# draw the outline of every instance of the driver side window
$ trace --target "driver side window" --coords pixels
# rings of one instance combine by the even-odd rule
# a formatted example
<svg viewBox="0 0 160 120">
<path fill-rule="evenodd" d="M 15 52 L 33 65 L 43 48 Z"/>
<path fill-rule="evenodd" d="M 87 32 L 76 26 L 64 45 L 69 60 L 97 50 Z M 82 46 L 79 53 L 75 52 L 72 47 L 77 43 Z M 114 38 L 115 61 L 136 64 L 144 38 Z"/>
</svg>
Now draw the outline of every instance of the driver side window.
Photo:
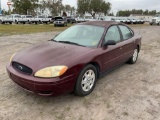
<svg viewBox="0 0 160 120">
<path fill-rule="evenodd" d="M 119 31 L 117 26 L 111 26 L 108 30 L 105 37 L 105 43 L 109 40 L 113 40 L 117 43 L 121 41 L 121 39 Z"/>
</svg>

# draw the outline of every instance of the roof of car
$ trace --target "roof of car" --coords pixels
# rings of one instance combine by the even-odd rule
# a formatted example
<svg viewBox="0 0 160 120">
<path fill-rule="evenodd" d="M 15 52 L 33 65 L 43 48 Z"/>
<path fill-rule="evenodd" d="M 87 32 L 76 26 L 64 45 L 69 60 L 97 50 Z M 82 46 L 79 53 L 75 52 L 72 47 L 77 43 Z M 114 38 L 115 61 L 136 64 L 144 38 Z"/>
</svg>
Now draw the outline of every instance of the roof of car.
<svg viewBox="0 0 160 120">
<path fill-rule="evenodd" d="M 119 22 L 111 21 L 91 21 L 87 22 L 79 23 L 79 25 L 93 25 L 98 26 L 107 27 L 114 24 L 121 24 Z"/>
</svg>

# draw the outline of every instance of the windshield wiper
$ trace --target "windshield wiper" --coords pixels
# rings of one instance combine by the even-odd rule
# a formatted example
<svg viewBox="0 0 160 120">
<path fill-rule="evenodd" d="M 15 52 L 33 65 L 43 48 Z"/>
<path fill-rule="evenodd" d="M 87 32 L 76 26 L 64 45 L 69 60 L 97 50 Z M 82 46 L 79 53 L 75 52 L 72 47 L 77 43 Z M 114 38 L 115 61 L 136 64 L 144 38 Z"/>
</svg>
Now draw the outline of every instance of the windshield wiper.
<svg viewBox="0 0 160 120">
<path fill-rule="evenodd" d="M 74 45 L 86 47 L 86 46 L 78 44 L 79 43 L 76 43 L 68 41 L 57 41 L 57 42 L 69 44 L 73 44 Z"/>
</svg>

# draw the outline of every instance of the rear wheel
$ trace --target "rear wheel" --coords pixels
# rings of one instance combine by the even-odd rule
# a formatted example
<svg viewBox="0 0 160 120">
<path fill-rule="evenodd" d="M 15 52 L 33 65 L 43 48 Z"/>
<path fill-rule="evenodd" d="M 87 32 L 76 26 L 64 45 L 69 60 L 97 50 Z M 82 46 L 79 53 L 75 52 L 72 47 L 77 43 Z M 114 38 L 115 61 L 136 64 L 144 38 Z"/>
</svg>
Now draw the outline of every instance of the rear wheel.
<svg viewBox="0 0 160 120">
<path fill-rule="evenodd" d="M 43 23 L 39 20 L 38 24 L 42 24 Z"/>
<path fill-rule="evenodd" d="M 138 49 L 137 47 L 134 51 L 133 55 L 132 56 L 128 62 L 131 64 L 135 64 L 138 58 Z"/>
<path fill-rule="evenodd" d="M 95 66 L 91 65 L 87 65 L 87 66 L 83 68 L 83 69 L 80 73 L 76 83 L 74 93 L 79 96 L 85 96 L 90 94 L 93 90 L 95 86 L 97 78 L 97 70 Z"/>
<path fill-rule="evenodd" d="M 18 22 L 19 21 L 15 20 L 15 23 L 18 24 Z"/>
</svg>

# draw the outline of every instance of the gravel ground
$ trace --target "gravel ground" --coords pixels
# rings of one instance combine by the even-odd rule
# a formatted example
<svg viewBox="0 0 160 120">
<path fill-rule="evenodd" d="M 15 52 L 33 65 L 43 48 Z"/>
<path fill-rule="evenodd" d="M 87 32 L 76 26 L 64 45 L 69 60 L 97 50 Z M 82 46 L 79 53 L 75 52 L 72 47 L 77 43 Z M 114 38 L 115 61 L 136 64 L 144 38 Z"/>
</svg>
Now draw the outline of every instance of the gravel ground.
<svg viewBox="0 0 160 120">
<path fill-rule="evenodd" d="M 0 120 L 63 120 L 160 120 L 160 71 L 160 30 L 160 26 L 147 26 L 141 28 L 141 33 L 143 37 L 142 45 L 142 49 L 139 55 L 139 58 L 136 64 L 134 65 L 125 64 L 100 79 L 99 80 L 93 93 L 88 96 L 84 97 L 79 97 L 72 94 L 69 94 L 56 97 L 43 97 L 32 94 L 27 92 L 23 90 L 17 86 L 8 78 L 5 67 L 9 60 L 12 54 L 22 49 L 32 45 L 38 43 L 44 42 L 49 39 L 57 33 L 50 32 L 25 35 L 17 35 L 2 37 L 0 37 Z M 135 30 L 139 32 L 138 27 L 134 27 Z"/>
</svg>

